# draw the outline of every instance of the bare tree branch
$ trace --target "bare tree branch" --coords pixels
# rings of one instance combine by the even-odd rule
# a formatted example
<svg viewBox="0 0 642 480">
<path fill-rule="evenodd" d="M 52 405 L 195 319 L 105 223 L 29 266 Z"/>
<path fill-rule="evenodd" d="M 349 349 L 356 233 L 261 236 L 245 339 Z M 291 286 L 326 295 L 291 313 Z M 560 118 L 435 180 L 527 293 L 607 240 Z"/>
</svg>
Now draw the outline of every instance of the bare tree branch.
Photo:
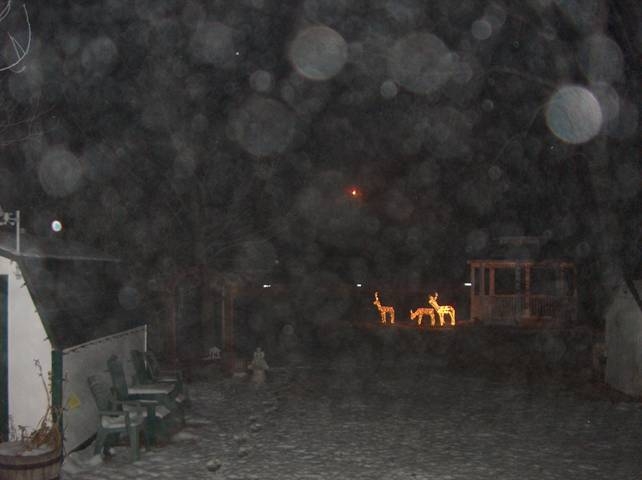
<svg viewBox="0 0 642 480">
<path fill-rule="evenodd" d="M 17 60 L 11 64 L 4 67 L 0 67 L 0 72 L 8 70 L 11 70 L 15 73 L 20 73 L 25 70 L 23 65 L 19 71 L 14 71 L 13 69 L 21 63 L 26 57 L 30 51 L 31 39 L 31 27 L 28 12 L 25 5 L 23 4 L 23 8 L 28 31 L 27 38 L 27 44 L 26 48 L 22 46 L 18 40 L 10 33 L 7 34 L 12 44 Z M 4 8 L 0 13 L 0 22 L 6 18 L 10 12 L 11 8 L 11 0 L 9 0 Z"/>
</svg>

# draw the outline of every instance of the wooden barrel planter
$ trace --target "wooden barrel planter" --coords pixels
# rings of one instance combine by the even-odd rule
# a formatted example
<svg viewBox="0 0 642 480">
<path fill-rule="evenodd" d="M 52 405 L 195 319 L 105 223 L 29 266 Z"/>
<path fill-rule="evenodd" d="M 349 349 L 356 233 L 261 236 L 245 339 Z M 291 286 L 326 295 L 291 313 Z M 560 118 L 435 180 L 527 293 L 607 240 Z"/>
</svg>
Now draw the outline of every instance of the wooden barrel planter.
<svg viewBox="0 0 642 480">
<path fill-rule="evenodd" d="M 7 448 L 2 448 L 0 451 L 0 479 L 5 480 L 58 480 L 60 477 L 60 472 L 62 459 L 60 449 L 41 453 L 25 454 L 8 454 Z M 0 444 L 1 447 L 9 447 L 9 444 Z M 20 442 L 8 442 L 18 444 Z"/>
</svg>

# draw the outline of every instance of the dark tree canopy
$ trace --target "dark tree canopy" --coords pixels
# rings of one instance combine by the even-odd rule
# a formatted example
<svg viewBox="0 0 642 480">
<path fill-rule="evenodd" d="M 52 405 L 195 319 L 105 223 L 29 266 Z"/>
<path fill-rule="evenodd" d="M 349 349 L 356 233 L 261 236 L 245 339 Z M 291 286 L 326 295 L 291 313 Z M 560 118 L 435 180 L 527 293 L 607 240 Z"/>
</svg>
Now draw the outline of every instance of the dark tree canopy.
<svg viewBox="0 0 642 480">
<path fill-rule="evenodd" d="M 323 269 L 348 282 L 360 277 L 418 280 L 444 276 L 456 281 L 466 277 L 466 258 L 483 250 L 495 235 L 545 235 L 562 254 L 578 260 L 593 279 L 608 265 L 615 271 L 635 269 L 640 262 L 641 178 L 639 126 L 641 5 L 632 1 L 561 1 L 427 2 L 416 0 L 198 1 L 112 1 L 28 3 L 32 46 L 18 68 L 1 72 L 2 106 L 0 113 L 0 204 L 6 209 L 23 209 L 27 230 L 50 236 L 49 221 L 59 217 L 66 227 L 59 235 L 88 243 L 126 258 L 146 279 L 191 263 L 249 276 L 277 271 L 287 282 Z M 26 46 L 27 27 L 16 6 L 1 26 Z M 6 42 L 2 58 L 8 62 L 16 52 Z M 353 199 L 347 191 L 356 184 L 363 194 Z"/>
</svg>

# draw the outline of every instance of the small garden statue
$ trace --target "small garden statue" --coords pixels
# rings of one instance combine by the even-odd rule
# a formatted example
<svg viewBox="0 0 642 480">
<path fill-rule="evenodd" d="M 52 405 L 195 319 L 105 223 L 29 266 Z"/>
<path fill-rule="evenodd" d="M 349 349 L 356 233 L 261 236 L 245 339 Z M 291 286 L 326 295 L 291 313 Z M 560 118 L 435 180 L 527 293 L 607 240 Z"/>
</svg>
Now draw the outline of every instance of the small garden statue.
<svg viewBox="0 0 642 480">
<path fill-rule="evenodd" d="M 259 346 L 254 353 L 252 362 L 248 366 L 249 369 L 253 371 L 251 379 L 255 385 L 261 385 L 265 383 L 266 375 L 266 371 L 270 369 L 265 359 L 265 354 Z"/>
<path fill-rule="evenodd" d="M 221 360 L 221 351 L 217 346 L 213 346 L 215 347 L 210 348 L 208 354 L 208 359 L 213 360 Z"/>
</svg>

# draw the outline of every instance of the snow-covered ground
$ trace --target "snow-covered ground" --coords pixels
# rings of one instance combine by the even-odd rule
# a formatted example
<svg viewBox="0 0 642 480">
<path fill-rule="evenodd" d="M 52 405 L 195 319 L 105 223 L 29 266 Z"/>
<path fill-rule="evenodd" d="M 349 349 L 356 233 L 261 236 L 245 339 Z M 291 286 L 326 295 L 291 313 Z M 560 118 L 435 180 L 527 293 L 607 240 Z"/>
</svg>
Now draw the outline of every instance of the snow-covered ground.
<svg viewBox="0 0 642 480">
<path fill-rule="evenodd" d="M 72 455 L 64 467 L 63 480 L 184 479 L 380 479 L 385 480 L 526 479 L 640 479 L 642 474 L 642 405 L 634 402 L 613 403 L 603 396 L 590 396 L 550 380 L 533 383 L 493 380 L 483 375 L 451 370 L 443 365 L 412 361 L 380 367 L 376 373 L 356 363 L 348 356 L 322 365 L 291 367 L 271 370 L 267 386 L 256 388 L 244 379 L 224 378 L 212 373 L 191 384 L 192 408 L 186 426 L 169 444 L 141 452 L 141 460 L 131 464 L 126 447 L 118 447 L 113 457 L 105 461 L 92 457 L 89 450 Z"/>
</svg>

